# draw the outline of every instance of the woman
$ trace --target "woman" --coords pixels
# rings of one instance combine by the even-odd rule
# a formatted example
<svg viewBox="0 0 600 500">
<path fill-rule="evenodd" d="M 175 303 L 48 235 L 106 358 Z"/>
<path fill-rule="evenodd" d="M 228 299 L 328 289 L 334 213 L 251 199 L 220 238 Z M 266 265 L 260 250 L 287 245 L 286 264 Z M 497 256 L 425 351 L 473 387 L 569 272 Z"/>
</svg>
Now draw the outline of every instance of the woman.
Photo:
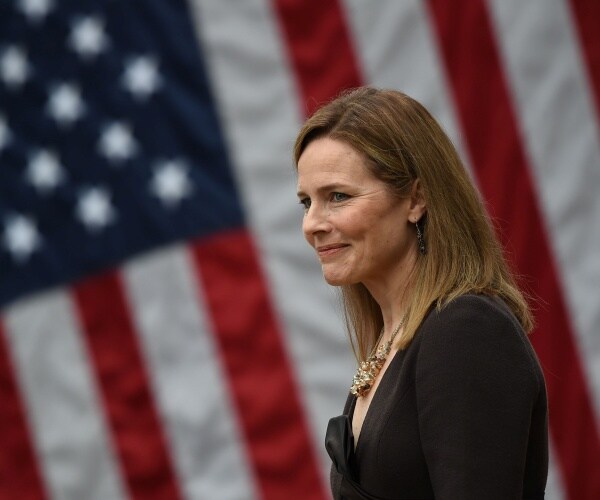
<svg viewBox="0 0 600 500">
<path fill-rule="evenodd" d="M 344 93 L 311 116 L 298 135 L 294 151 L 298 177 L 298 195 L 304 208 L 303 233 L 318 255 L 326 282 L 341 288 L 347 326 L 360 365 L 342 415 L 330 420 L 325 444 L 333 462 L 331 478 L 334 498 L 469 500 L 543 498 L 548 464 L 546 391 L 542 373 L 526 334 L 532 327 L 531 313 L 507 266 L 485 210 L 450 140 L 422 105 L 400 92 L 363 88 Z"/>
</svg>

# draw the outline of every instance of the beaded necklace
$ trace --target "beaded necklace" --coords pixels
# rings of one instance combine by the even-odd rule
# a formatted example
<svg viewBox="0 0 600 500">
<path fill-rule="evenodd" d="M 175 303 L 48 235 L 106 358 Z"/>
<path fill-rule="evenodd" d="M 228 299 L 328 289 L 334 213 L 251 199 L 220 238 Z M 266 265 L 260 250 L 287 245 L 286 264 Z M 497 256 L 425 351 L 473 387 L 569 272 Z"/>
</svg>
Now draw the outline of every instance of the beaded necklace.
<svg viewBox="0 0 600 500">
<path fill-rule="evenodd" d="M 378 346 L 375 352 L 366 360 L 361 362 L 353 379 L 350 391 L 353 395 L 360 397 L 367 395 L 373 385 L 391 350 L 391 347 L 396 336 L 400 330 L 404 322 L 405 317 L 403 317 L 399 324 L 392 333 L 390 340 L 380 345 L 378 345 L 383 335 L 383 327 L 376 344 Z"/>
</svg>

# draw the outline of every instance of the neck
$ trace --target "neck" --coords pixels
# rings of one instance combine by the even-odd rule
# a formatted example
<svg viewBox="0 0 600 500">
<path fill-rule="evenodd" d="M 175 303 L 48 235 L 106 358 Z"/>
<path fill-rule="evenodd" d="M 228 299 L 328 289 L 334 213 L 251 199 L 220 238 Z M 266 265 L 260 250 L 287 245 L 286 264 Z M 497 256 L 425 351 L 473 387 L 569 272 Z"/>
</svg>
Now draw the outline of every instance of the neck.
<svg viewBox="0 0 600 500">
<path fill-rule="evenodd" d="M 380 280 L 364 284 L 380 307 L 384 323 L 384 329 L 382 341 L 386 341 L 390 339 L 394 330 L 401 322 L 405 314 L 409 300 L 411 291 L 410 280 L 412 273 L 415 268 L 414 263 L 409 266 L 403 266 L 398 269 L 397 272 Z"/>
</svg>

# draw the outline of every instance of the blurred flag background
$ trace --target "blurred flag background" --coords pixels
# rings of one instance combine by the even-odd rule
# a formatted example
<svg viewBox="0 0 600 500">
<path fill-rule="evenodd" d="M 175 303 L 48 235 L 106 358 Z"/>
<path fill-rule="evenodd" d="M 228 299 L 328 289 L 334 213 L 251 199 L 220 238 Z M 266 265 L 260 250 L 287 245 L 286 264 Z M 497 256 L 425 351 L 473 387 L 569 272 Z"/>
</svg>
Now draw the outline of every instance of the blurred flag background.
<svg viewBox="0 0 600 500">
<path fill-rule="evenodd" d="M 340 413 L 354 369 L 335 293 L 322 282 L 318 261 L 302 239 L 291 154 L 294 137 L 306 115 L 344 88 L 367 84 L 404 90 L 427 106 L 454 140 L 488 204 L 510 258 L 536 300 L 537 327 L 531 338 L 544 368 L 550 397 L 551 471 L 547 492 L 548 499 L 591 500 L 600 498 L 600 330 L 600 4 L 594 0 L 379 0 L 375 2 L 356 0 L 1 0 L 0 9 L 0 499 L 112 500 L 141 499 L 328 499 L 328 461 L 322 443 L 328 418 Z"/>
</svg>

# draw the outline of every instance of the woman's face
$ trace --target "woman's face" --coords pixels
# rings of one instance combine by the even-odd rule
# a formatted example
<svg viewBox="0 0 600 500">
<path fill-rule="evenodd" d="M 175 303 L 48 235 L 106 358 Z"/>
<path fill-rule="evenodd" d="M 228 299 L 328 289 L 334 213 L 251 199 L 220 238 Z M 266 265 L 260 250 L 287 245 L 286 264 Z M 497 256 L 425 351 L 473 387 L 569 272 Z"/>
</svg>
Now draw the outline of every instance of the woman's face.
<svg viewBox="0 0 600 500">
<path fill-rule="evenodd" d="M 404 267 L 414 264 L 417 254 L 416 238 L 412 223 L 414 210 L 410 197 L 400 198 L 393 196 L 384 182 L 376 178 L 368 169 L 362 155 L 344 142 L 325 137 L 316 139 L 309 143 L 298 161 L 298 196 L 304 207 L 303 231 L 306 239 L 316 251 L 321 263 L 325 280 L 332 285 L 349 285 L 361 282 L 369 288 L 371 284 L 376 285 L 402 275 Z"/>
</svg>

